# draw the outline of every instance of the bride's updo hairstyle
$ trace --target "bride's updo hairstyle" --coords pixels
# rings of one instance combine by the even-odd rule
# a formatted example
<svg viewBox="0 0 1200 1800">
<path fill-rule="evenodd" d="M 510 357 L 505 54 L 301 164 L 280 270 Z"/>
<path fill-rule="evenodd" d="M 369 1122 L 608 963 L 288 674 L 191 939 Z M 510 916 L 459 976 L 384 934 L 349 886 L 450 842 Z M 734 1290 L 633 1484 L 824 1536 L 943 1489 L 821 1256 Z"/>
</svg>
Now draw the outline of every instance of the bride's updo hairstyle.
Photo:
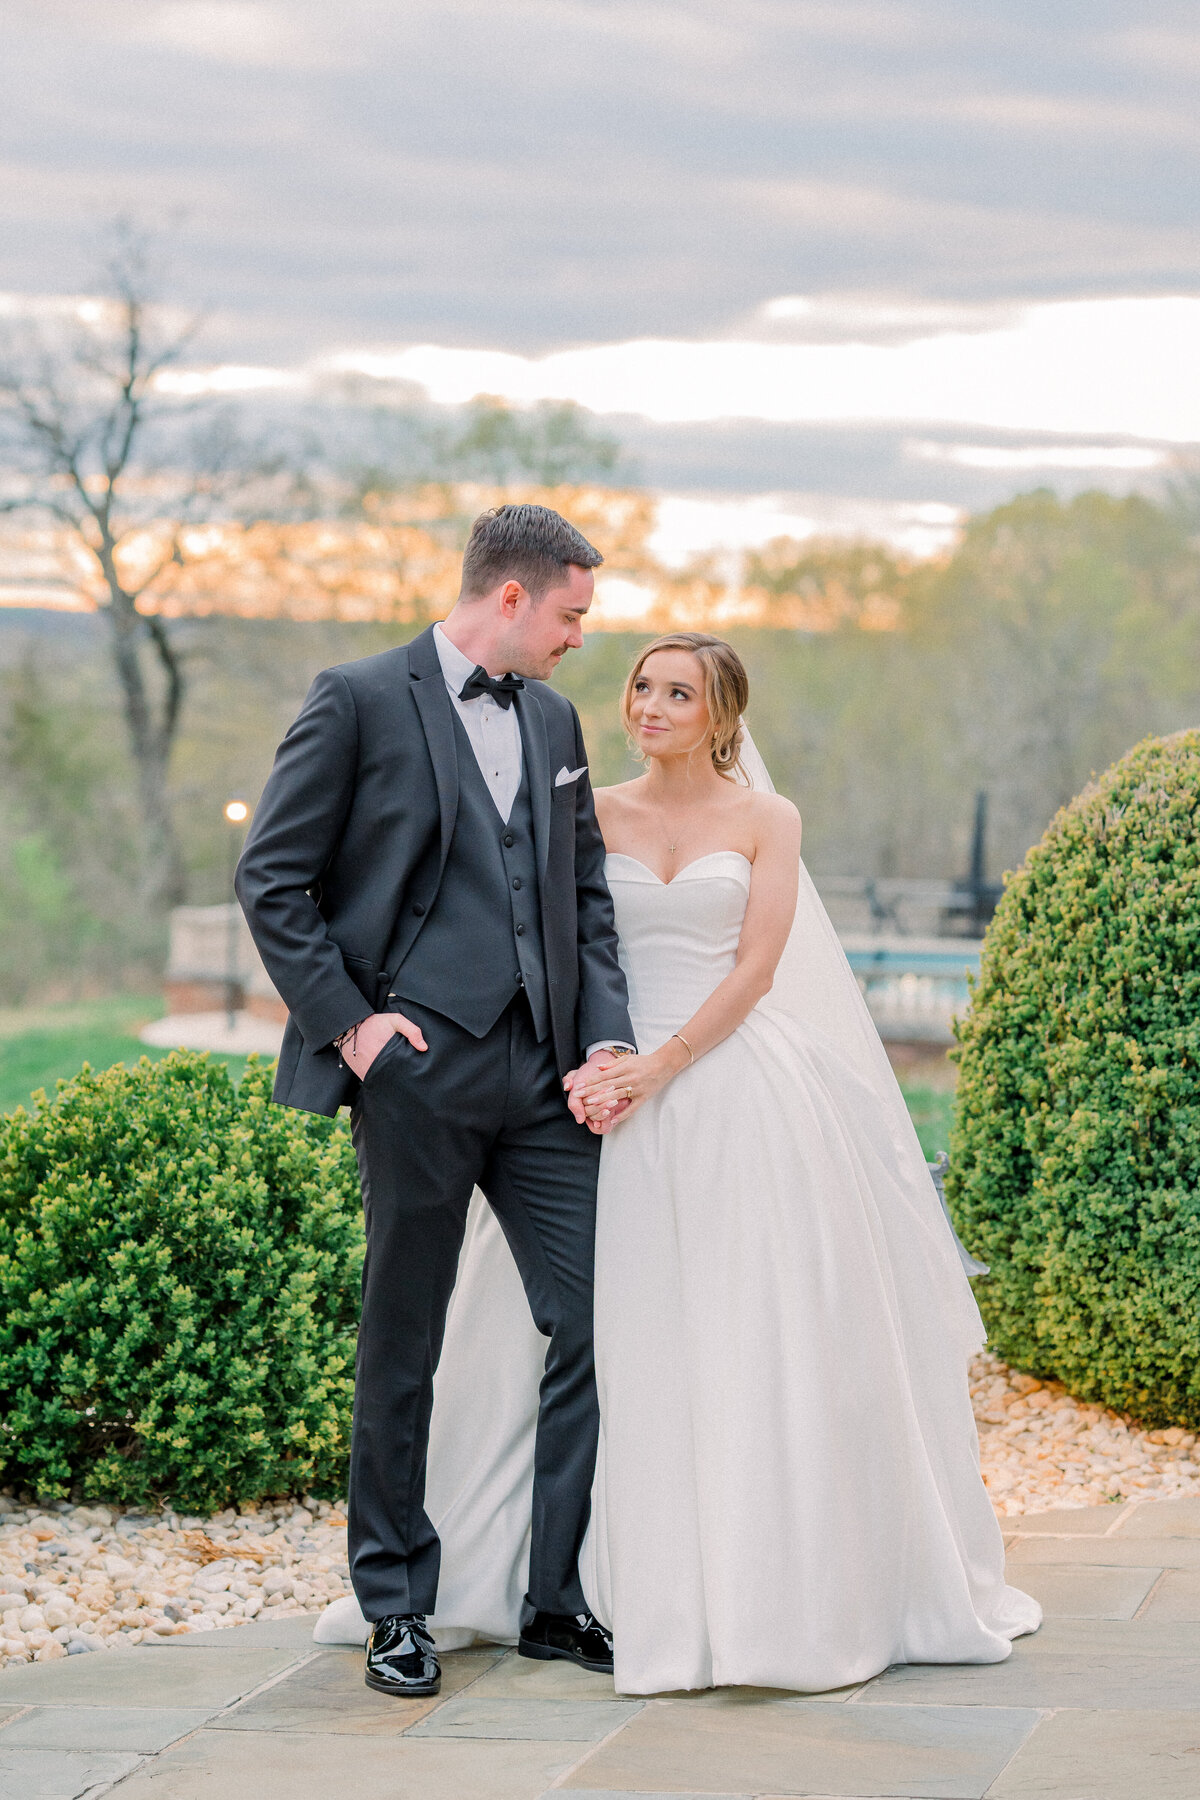
<svg viewBox="0 0 1200 1800">
<path fill-rule="evenodd" d="M 715 772 L 728 779 L 748 781 L 739 756 L 743 737 L 742 717 L 749 700 L 748 676 L 739 654 L 727 642 L 704 633 L 683 631 L 662 636 L 643 649 L 629 673 L 621 703 L 621 721 L 632 739 L 631 705 L 635 684 L 649 656 L 661 650 L 687 651 L 701 663 L 704 679 L 704 696 L 713 732 L 711 756 Z"/>
</svg>

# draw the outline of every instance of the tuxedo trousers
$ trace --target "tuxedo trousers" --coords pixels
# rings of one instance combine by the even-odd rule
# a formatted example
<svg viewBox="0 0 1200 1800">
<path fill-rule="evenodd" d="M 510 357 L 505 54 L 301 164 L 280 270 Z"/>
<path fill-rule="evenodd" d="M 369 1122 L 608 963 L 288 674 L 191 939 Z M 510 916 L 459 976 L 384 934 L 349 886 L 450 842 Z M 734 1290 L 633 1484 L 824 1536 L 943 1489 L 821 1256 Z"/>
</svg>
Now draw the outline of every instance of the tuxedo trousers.
<svg viewBox="0 0 1200 1800">
<path fill-rule="evenodd" d="M 352 1108 L 352 1132 L 361 1176 L 367 1243 L 358 1347 L 349 1493 L 349 1559 L 354 1592 L 368 1621 L 406 1612 L 434 1613 L 440 1564 L 440 1542 L 424 1503 L 433 1386 L 472 1190 L 478 1184 L 499 1220 L 516 1262 L 536 1326 L 548 1340 L 536 1438 L 530 1569 L 526 1608 L 575 1614 L 585 1609 L 577 1560 L 588 1523 L 598 1432 L 593 1346 L 593 1281 L 596 1185 L 601 1141 L 569 1115 L 550 1041 L 538 1042 L 525 996 L 519 995 L 482 1039 L 424 1006 L 400 999 L 397 1008 L 420 1025 L 429 1049 L 421 1053 L 399 1034 L 388 1041 L 370 1066 Z"/>
</svg>

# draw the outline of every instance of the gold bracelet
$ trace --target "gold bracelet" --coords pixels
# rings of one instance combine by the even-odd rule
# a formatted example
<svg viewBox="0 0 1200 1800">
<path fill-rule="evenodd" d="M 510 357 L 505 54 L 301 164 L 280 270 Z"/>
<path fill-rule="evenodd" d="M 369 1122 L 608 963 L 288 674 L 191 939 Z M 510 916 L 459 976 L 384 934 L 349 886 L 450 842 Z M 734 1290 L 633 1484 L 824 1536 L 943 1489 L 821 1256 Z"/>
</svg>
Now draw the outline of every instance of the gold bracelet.
<svg viewBox="0 0 1200 1800">
<path fill-rule="evenodd" d="M 677 1038 L 682 1042 L 688 1050 L 690 1061 L 689 1066 L 694 1065 L 695 1057 L 693 1050 L 685 1037 L 679 1032 L 673 1032 L 672 1037 Z"/>
</svg>

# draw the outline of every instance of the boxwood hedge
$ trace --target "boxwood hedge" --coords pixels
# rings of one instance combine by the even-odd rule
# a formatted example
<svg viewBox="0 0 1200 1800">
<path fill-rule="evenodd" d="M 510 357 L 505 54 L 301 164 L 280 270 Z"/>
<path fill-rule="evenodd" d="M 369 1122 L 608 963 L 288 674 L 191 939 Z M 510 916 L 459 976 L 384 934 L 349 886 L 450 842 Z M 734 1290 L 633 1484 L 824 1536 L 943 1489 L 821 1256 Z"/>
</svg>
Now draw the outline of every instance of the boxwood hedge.
<svg viewBox="0 0 1200 1800">
<path fill-rule="evenodd" d="M 82 1074 L 0 1122 L 0 1478 L 51 1499 L 73 1492 L 142 1505 L 164 1497 L 192 1512 L 299 1491 L 345 1491 L 362 1247 L 359 1197 L 352 1146 L 342 1125 L 270 1105 L 270 1068 L 252 1061 L 238 1088 L 221 1063 L 183 1051 L 161 1061 Z"/>
<path fill-rule="evenodd" d="M 1200 731 L 1142 742 L 1061 812 L 1005 891 L 985 944 L 981 974 L 959 1033 L 960 1082 L 947 1195 L 961 1234 L 993 1271 L 977 1291 L 994 1349 L 1025 1371 L 1061 1380 L 1076 1394 L 1132 1414 L 1148 1426 L 1200 1427 Z"/>
</svg>

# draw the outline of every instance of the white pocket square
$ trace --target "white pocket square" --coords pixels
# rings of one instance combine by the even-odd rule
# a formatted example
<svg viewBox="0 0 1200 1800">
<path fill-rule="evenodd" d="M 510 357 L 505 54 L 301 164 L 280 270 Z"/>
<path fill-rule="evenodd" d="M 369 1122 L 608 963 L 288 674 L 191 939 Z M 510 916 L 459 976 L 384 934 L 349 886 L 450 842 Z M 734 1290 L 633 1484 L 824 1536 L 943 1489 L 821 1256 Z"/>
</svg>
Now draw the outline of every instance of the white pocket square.
<svg viewBox="0 0 1200 1800">
<path fill-rule="evenodd" d="M 587 764 L 575 770 L 568 770 L 564 765 L 559 771 L 555 778 L 554 787 L 560 787 L 576 782 L 587 770 Z"/>
</svg>

